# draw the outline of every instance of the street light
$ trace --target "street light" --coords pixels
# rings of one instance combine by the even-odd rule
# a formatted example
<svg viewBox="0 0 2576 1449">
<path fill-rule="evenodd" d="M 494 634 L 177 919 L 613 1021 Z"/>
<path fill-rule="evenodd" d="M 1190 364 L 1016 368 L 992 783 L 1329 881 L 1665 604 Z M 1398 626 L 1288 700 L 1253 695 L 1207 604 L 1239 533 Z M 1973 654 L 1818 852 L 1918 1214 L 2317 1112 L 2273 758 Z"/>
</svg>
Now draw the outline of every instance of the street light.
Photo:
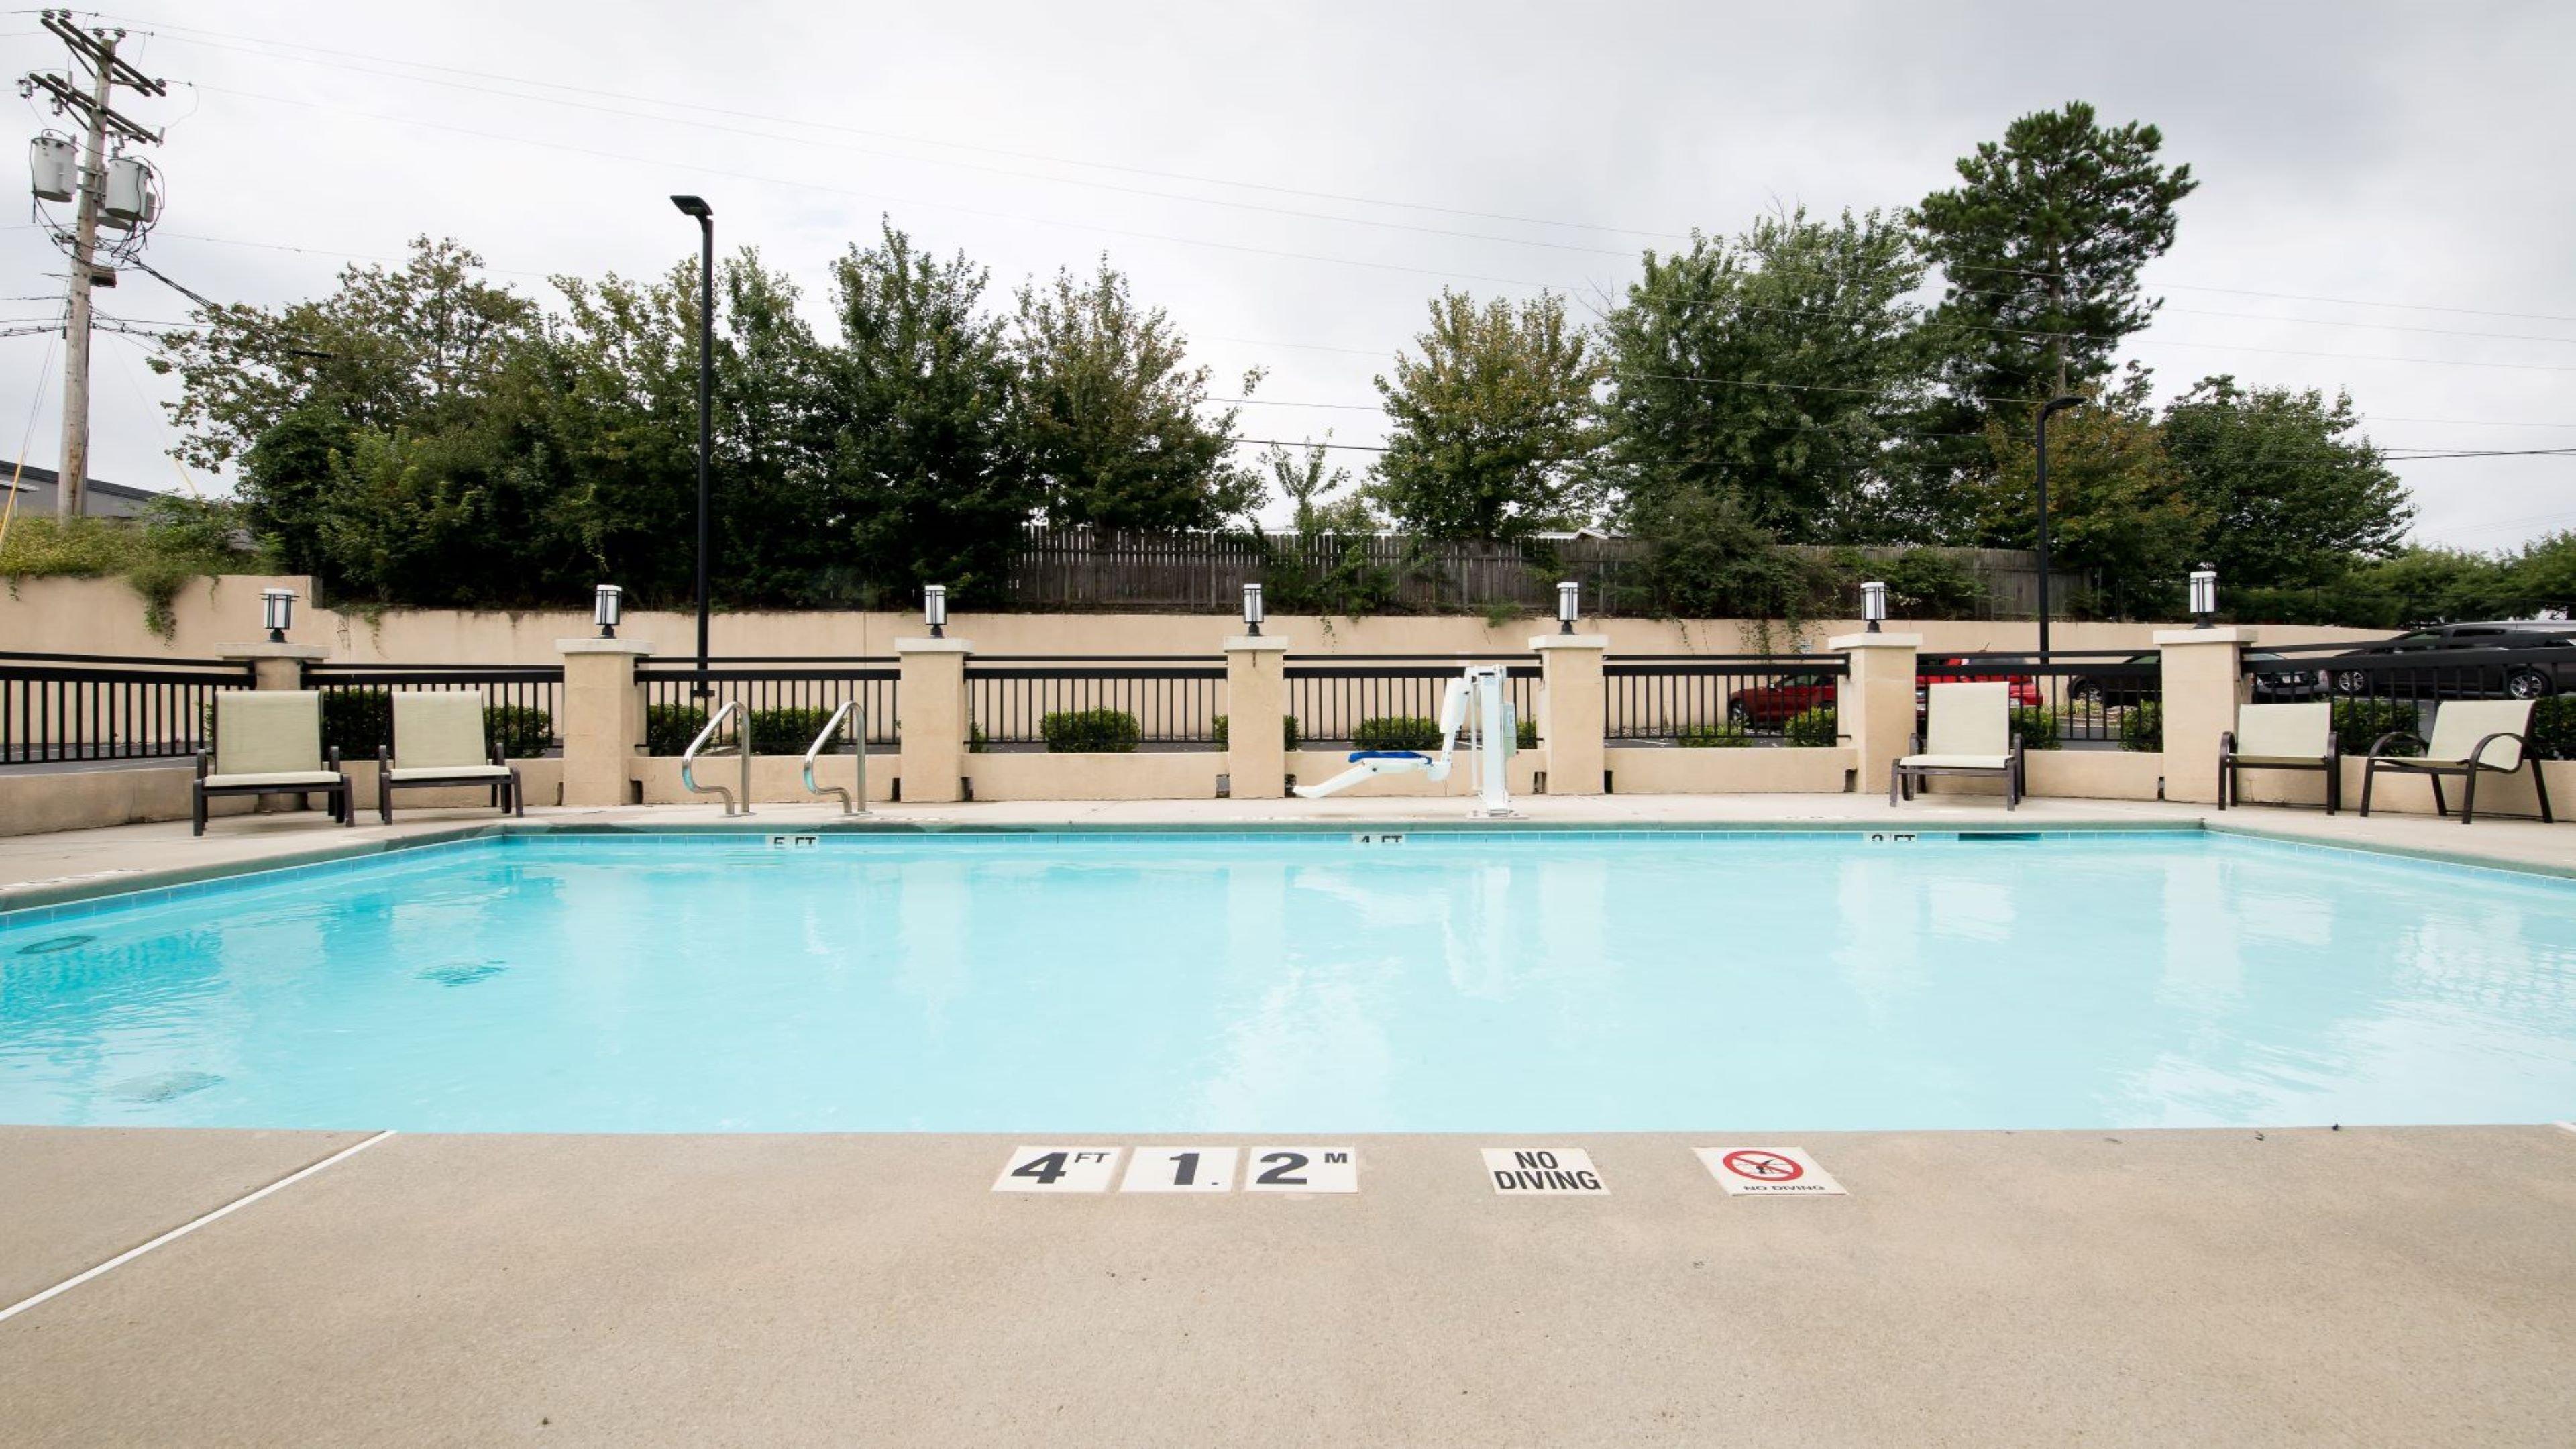
<svg viewBox="0 0 2576 1449">
<path fill-rule="evenodd" d="M 1886 616 L 1886 586 L 1884 582 L 1872 581 L 1861 584 L 1862 617 L 1865 623 L 1866 632 L 1875 633 L 1882 631 L 1882 624 Z"/>
<path fill-rule="evenodd" d="M 945 585 L 925 585 L 923 591 L 923 613 L 931 638 L 944 638 L 944 629 L 948 615 Z"/>
<path fill-rule="evenodd" d="M 693 195 L 676 195 L 669 198 L 680 212 L 699 221 L 702 235 L 701 313 L 698 406 L 696 607 L 697 611 L 697 674 L 693 696 L 703 699 L 713 694 L 708 681 L 711 526 L 710 517 L 710 482 L 712 435 L 713 247 L 712 209 L 704 199 Z"/>
<path fill-rule="evenodd" d="M 1574 634 L 1580 607 L 1580 584 L 1576 581 L 1562 581 L 1557 586 L 1557 616 L 1560 623 L 1560 633 L 1564 635 Z"/>
<path fill-rule="evenodd" d="M 270 642 L 286 643 L 286 632 L 291 626 L 293 610 L 297 595 L 295 590 L 284 588 L 268 588 L 261 591 L 264 624 Z"/>
<path fill-rule="evenodd" d="M 2217 574 L 2212 566 L 2205 563 L 2189 575 L 2189 608 L 2196 618 L 2196 627 L 2204 629 L 2211 627 L 2217 599 Z"/>
<path fill-rule="evenodd" d="M 1249 636 L 1258 636 L 1261 632 L 1261 625 L 1266 615 L 1262 585 L 1258 583 L 1243 584 L 1242 615 Z"/>
<path fill-rule="evenodd" d="M 599 584 L 595 590 L 594 621 L 598 627 L 601 639 L 613 638 L 622 614 L 622 587 L 611 584 Z"/>
<path fill-rule="evenodd" d="M 2047 501 L 2047 426 L 2049 418 L 2056 413 L 2082 404 L 2086 400 L 2078 396 L 2059 396 L 2044 403 L 2039 410 L 2036 427 L 2037 541 L 2038 565 L 2038 656 L 2043 665 L 2048 660 L 2050 648 L 2050 593 L 2051 571 L 2049 523 Z"/>
</svg>

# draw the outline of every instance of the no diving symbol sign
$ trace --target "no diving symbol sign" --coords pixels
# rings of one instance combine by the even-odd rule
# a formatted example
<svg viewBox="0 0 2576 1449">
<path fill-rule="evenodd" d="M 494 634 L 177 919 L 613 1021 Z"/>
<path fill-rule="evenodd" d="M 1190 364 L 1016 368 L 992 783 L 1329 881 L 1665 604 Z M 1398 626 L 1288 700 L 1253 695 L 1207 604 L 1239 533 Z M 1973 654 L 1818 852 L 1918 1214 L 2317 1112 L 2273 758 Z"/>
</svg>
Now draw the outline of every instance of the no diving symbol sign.
<svg viewBox="0 0 2576 1449">
<path fill-rule="evenodd" d="M 1695 1153 L 1730 1195 L 1760 1194 L 1844 1195 L 1844 1188 L 1801 1149 L 1739 1148 L 1696 1148 Z"/>
</svg>

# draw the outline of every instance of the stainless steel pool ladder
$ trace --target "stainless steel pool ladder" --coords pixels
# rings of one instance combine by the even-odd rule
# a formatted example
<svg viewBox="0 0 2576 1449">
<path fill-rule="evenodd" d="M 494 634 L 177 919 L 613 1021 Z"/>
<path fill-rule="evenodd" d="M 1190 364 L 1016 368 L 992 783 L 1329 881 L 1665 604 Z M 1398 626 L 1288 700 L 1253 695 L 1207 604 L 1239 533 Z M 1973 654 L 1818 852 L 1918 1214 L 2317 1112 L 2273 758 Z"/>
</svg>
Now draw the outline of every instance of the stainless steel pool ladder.
<svg viewBox="0 0 2576 1449">
<path fill-rule="evenodd" d="M 818 796 L 830 795 L 839 797 L 843 816 L 865 816 L 870 813 L 867 808 L 867 718 L 854 699 L 841 704 L 804 754 L 802 778 L 806 792 Z M 839 786 L 826 787 L 818 785 L 814 774 L 817 757 L 826 749 L 845 719 L 853 721 L 852 736 L 856 751 L 856 794 Z"/>
<path fill-rule="evenodd" d="M 725 817 L 751 814 L 751 742 L 747 716 L 742 711 L 738 700 L 727 700 L 690 743 L 681 757 L 680 775 L 683 788 L 694 793 L 714 793 L 723 799 Z M 693 766 L 701 751 L 727 719 L 742 715 L 737 727 L 736 751 L 739 761 L 739 810 L 735 792 L 721 785 L 701 786 L 694 779 Z"/>
</svg>

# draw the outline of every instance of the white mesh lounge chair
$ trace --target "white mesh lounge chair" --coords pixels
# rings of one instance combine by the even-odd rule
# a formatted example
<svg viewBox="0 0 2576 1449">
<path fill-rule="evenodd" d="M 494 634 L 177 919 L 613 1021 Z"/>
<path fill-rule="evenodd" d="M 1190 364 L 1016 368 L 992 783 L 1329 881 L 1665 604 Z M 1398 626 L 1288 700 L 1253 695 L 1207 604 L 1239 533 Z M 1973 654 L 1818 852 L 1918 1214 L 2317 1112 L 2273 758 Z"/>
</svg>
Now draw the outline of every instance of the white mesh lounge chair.
<svg viewBox="0 0 2576 1449">
<path fill-rule="evenodd" d="M 2325 813 L 2334 815 L 2340 807 L 2341 750 L 2334 730 L 2331 703 L 2320 703 L 2248 704 L 2239 708 L 2236 729 L 2222 733 L 2218 806 L 2222 811 L 2236 802 L 2240 770 L 2251 769 L 2323 772 Z"/>
<path fill-rule="evenodd" d="M 2425 775 L 2430 779 L 2438 814 L 2448 815 L 2441 781 L 2447 775 L 2464 779 L 2461 823 L 2472 823 L 2477 780 L 2481 773 L 2513 774 L 2531 762 L 2541 822 L 2553 821 L 2544 775 L 2532 758 L 2527 734 L 2534 703 L 2527 700 L 2453 700 L 2438 704 L 2433 732 L 2428 742 L 2411 731 L 2393 731 L 2373 743 L 2366 762 L 2360 814 L 2368 816 L 2377 772 Z M 2387 748 L 2400 739 L 2419 742 L 2424 752 L 2417 756 L 2389 756 Z"/>
<path fill-rule="evenodd" d="M 225 691 L 214 697 L 214 746 L 197 754 L 197 775 L 192 787 L 192 829 L 200 837 L 206 831 L 208 798 L 220 795 L 324 794 L 334 819 L 344 826 L 351 824 L 349 781 L 341 770 L 337 747 L 325 752 L 321 743 L 321 698 L 313 691 Z"/>
<path fill-rule="evenodd" d="M 1927 732 L 1914 740 L 1915 751 L 1892 764 L 1889 803 L 1912 798 L 1915 783 L 1930 776 L 1964 776 L 2002 779 L 2008 810 L 2016 807 L 2023 792 L 2022 748 L 2011 727 L 2010 683 L 1996 681 L 1929 685 L 1926 689 Z"/>
<path fill-rule="evenodd" d="M 379 746 L 379 816 L 384 824 L 393 821 L 393 797 L 397 789 L 467 786 L 489 787 L 492 805 L 515 815 L 524 815 L 523 794 L 518 770 L 506 764 L 499 746 L 486 744 L 485 700 L 480 691 L 404 691 L 393 694 L 393 744 L 390 751 Z"/>
</svg>

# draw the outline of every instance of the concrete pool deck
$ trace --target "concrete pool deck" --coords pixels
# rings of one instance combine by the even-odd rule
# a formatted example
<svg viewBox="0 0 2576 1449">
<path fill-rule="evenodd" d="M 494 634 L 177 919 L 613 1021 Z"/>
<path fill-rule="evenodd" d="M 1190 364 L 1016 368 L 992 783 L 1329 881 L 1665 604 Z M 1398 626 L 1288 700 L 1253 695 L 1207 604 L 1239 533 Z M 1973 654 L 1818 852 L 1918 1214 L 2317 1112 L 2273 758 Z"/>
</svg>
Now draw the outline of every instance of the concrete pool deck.
<svg viewBox="0 0 2576 1449">
<path fill-rule="evenodd" d="M 2246 1131 L 1804 1133 L 1762 1142 L 1662 1135 L 1357 1137 L 1358 1195 L 1006 1195 L 989 1187 L 1019 1138 L 940 1136 L 391 1136 L 0 1322 L 0 1440 L 17 1443 L 1294 1443 L 2568 1443 L 2576 1417 L 2576 1131 L 2537 1126 Z M 0 1127 L 0 1311 L 366 1140 L 369 1134 Z M 2021 808 L 1837 796 L 1531 798 L 1531 820 L 1567 824 L 1884 824 L 1931 829 L 2190 823 L 2205 807 L 2043 799 Z M 218 822 L 203 841 L 166 825 L 0 840 L 0 901 L 141 881 L 145 873 L 280 860 L 386 833 L 277 814 Z M 1459 801 L 887 806 L 887 822 L 1005 826 L 1457 821 Z M 2576 828 L 2250 809 L 2207 818 L 2290 837 L 2569 869 Z M 1850 1190 L 1838 1198 L 1727 1197 L 1688 1149 L 1716 1145 L 1806 1147 Z M 1612 1190 L 1602 1198 L 1499 1198 L 1478 1161 L 1481 1146 L 1586 1147 Z M 531 812 L 567 824 L 720 824 L 712 807 Z M 435 835 L 492 815 L 425 811 L 394 834 Z M 828 809 L 762 807 L 754 828 L 823 823 Z"/>
</svg>

